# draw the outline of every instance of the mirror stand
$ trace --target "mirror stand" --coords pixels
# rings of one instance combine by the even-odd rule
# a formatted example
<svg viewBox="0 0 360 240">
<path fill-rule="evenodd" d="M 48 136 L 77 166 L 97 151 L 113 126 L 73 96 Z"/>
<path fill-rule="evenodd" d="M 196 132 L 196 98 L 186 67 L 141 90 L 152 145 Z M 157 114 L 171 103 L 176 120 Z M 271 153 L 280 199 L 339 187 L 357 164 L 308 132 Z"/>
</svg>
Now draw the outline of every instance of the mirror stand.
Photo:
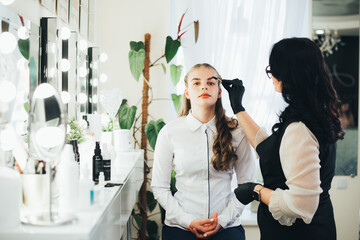
<svg viewBox="0 0 360 240">
<path fill-rule="evenodd" d="M 21 217 L 21 222 L 24 224 L 38 226 L 57 226 L 67 224 L 74 222 L 77 218 L 74 214 L 67 213 L 63 213 L 59 214 L 56 210 L 55 212 L 53 208 L 53 204 L 52 195 L 53 197 L 52 185 L 55 175 L 56 170 L 54 170 L 51 166 L 51 162 L 47 161 L 46 167 L 46 171 L 48 176 L 49 186 L 49 206 L 48 211 L 43 212 L 39 213 L 30 213 L 25 215 Z"/>
</svg>

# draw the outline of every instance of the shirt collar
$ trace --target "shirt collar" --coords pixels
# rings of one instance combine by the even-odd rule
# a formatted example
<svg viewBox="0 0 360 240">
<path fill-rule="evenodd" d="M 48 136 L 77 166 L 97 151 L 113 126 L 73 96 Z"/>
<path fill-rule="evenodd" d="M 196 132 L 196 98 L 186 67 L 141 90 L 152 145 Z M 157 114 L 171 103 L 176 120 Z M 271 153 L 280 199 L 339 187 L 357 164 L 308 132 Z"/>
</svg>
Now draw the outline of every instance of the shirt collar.
<svg viewBox="0 0 360 240">
<path fill-rule="evenodd" d="M 191 111 L 190 110 L 186 118 L 188 125 L 192 132 L 193 131 L 194 131 L 201 127 L 203 125 L 204 125 L 210 128 L 214 133 L 216 132 L 215 117 L 215 116 L 208 122 L 207 123 L 203 123 L 201 122 L 192 115 Z"/>
</svg>

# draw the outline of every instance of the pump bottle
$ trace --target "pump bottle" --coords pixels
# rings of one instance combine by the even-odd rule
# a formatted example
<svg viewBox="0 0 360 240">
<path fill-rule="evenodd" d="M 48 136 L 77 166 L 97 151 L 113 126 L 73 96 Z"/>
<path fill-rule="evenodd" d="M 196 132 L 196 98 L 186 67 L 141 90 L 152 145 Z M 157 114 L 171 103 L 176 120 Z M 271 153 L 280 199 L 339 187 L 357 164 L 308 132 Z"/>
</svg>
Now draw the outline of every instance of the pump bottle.
<svg viewBox="0 0 360 240">
<path fill-rule="evenodd" d="M 96 142 L 96 146 L 94 151 L 93 162 L 93 181 L 97 183 L 99 180 L 99 173 L 103 171 L 103 159 L 101 154 L 100 143 L 98 142 Z"/>
</svg>

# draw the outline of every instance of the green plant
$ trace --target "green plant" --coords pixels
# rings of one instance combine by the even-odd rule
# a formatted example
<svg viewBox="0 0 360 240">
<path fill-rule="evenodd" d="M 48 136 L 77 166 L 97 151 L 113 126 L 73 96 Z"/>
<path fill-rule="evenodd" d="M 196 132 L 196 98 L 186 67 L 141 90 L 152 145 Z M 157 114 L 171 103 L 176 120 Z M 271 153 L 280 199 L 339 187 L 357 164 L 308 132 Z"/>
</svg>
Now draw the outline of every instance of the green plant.
<svg viewBox="0 0 360 240">
<path fill-rule="evenodd" d="M 167 64 L 176 56 L 178 50 L 181 45 L 181 38 L 185 32 L 181 27 L 186 11 L 182 16 L 178 26 L 177 36 L 174 40 L 171 36 L 166 36 L 165 47 L 165 53 L 153 62 L 150 61 L 150 44 L 151 34 L 145 34 L 145 41 L 134 42 L 130 41 L 130 50 L 128 55 L 130 70 L 136 81 L 139 81 L 141 74 L 143 75 L 142 103 L 141 108 L 141 112 L 135 120 L 133 135 L 136 142 L 142 150 L 144 148 L 144 180 L 138 196 L 139 198 L 137 205 L 138 212 L 133 211 L 133 216 L 138 227 L 138 239 L 144 240 L 147 239 L 159 239 L 158 232 L 158 226 L 156 222 L 148 219 L 148 211 L 151 213 L 155 208 L 157 204 L 152 192 L 147 190 L 148 176 L 151 170 L 148 163 L 147 151 L 153 151 L 155 147 L 157 137 L 161 129 L 166 123 L 161 119 L 148 121 L 149 114 L 148 109 L 152 99 L 149 99 L 149 91 L 153 91 L 150 85 L 150 68 L 156 66 L 161 65 L 166 74 L 166 67 L 164 63 L 160 64 L 158 62 L 165 57 Z M 183 66 L 171 64 L 170 69 L 171 82 L 175 85 L 179 82 Z M 180 100 L 182 95 L 171 94 L 171 99 L 177 112 L 182 104 Z M 193 22 L 195 31 L 195 42 L 197 41 L 199 26 L 199 21 Z M 136 141 L 135 134 L 140 131 L 141 137 L 140 142 Z M 171 182 L 173 187 L 175 187 L 175 172 Z M 141 118 L 141 123 L 139 128 L 136 123 Z M 147 148 L 148 141 L 152 150 Z M 119 114 L 119 123 L 122 115 Z M 124 118 L 129 117 L 125 113 Z"/>
<path fill-rule="evenodd" d="M 76 122 L 75 118 L 73 118 L 69 121 L 70 131 L 67 135 L 66 142 L 66 143 L 70 144 L 70 140 L 76 139 L 78 142 L 78 144 L 82 143 L 85 139 L 84 136 L 84 132 L 85 128 L 77 121 Z"/>
<path fill-rule="evenodd" d="M 121 129 L 131 129 L 132 126 L 134 122 L 137 109 L 137 108 L 138 107 L 134 106 L 129 107 L 127 103 L 127 99 L 123 99 L 123 100 L 118 110 L 117 116 L 118 118 L 119 125 Z"/>
<path fill-rule="evenodd" d="M 102 117 L 102 131 L 105 132 L 112 132 L 113 130 L 113 120 L 114 122 L 113 118 L 112 118 L 107 114 L 103 114 Z"/>
</svg>

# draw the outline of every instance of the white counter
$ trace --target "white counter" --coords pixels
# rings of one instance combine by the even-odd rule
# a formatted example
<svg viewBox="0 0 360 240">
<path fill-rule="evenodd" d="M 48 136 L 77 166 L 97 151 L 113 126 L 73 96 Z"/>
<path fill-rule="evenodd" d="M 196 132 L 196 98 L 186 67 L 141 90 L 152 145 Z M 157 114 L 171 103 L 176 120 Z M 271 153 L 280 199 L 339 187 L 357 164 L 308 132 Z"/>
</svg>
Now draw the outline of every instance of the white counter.
<svg viewBox="0 0 360 240">
<path fill-rule="evenodd" d="M 104 188 L 104 201 L 101 203 L 97 202 L 88 209 L 76 213 L 77 221 L 72 224 L 54 227 L 42 227 L 26 225 L 21 225 L 17 228 L 0 230 L 0 239 L 3 240 L 46 240 L 50 239 L 55 240 L 110 240 L 114 239 L 119 240 L 122 236 L 124 232 L 132 210 L 136 202 L 137 195 L 143 181 L 143 153 L 139 151 L 134 151 L 134 156 L 133 160 L 127 161 L 122 171 L 123 181 L 123 185 L 108 188 Z M 96 194 L 94 199 L 97 199 Z"/>
</svg>

